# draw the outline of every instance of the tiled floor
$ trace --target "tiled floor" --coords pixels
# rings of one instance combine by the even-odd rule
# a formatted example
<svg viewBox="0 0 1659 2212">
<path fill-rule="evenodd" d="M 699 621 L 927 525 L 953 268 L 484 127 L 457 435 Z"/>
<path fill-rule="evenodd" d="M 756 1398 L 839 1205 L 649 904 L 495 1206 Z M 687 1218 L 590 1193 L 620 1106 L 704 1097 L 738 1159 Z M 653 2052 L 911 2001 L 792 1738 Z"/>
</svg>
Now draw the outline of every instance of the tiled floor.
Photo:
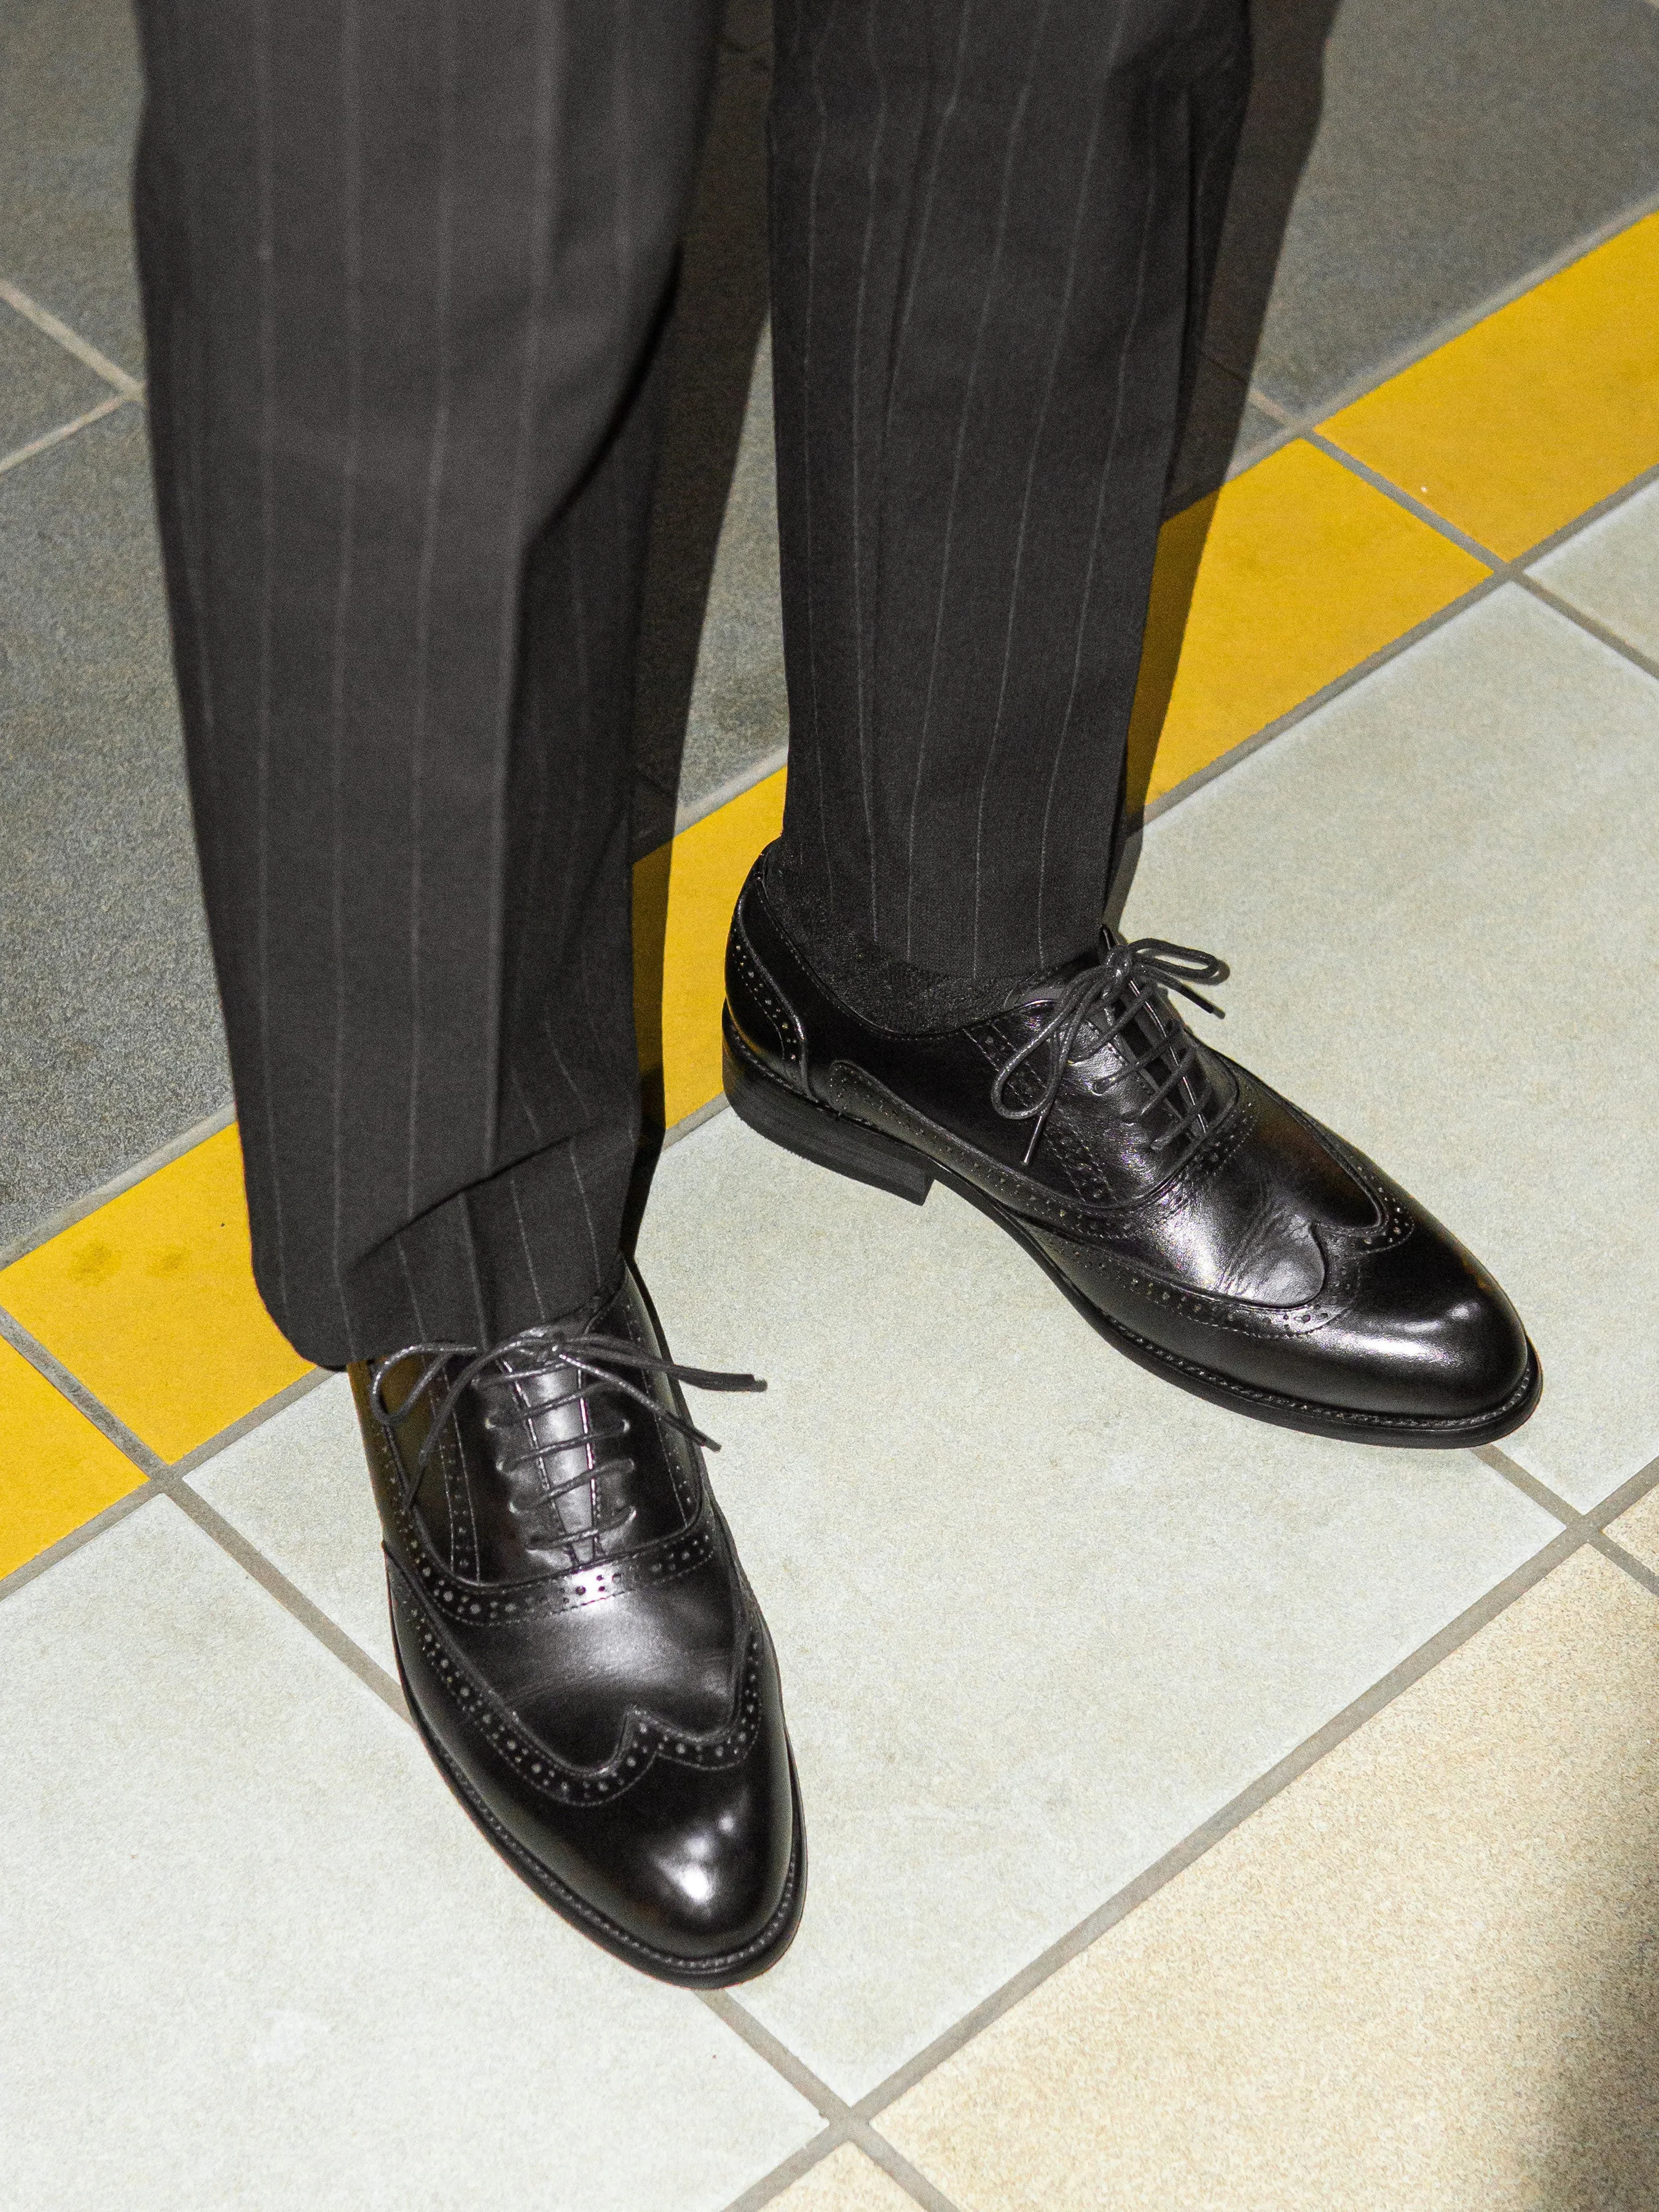
<svg viewBox="0 0 1659 2212">
<path fill-rule="evenodd" d="M 1647 0 L 1344 0 L 1316 100 L 1330 0 L 1264 3 L 1257 111 L 1201 417 L 1164 543 L 1135 741 L 1147 812 L 1126 920 L 1228 957 L 1226 1044 L 1364 1144 L 1454 1223 L 1518 1297 L 1544 1358 L 1546 1398 L 1524 1430 L 1481 1454 L 1371 1453 L 1237 1422 L 1115 1360 L 985 1220 L 939 1190 L 921 1212 L 803 1166 L 703 1106 L 714 1094 L 718 947 L 736 880 L 778 817 L 782 724 L 764 374 L 755 378 L 754 138 L 766 60 L 757 0 L 733 8 L 695 262 L 726 347 L 688 372 L 652 591 L 661 620 L 642 697 L 642 829 L 684 833 L 639 865 L 641 1036 L 680 1133 L 659 1164 L 640 1255 L 684 1356 L 765 1370 L 768 1395 L 723 1402 L 714 1479 L 778 1638 L 809 1813 L 812 1891 L 798 1945 L 763 1981 L 708 2002 L 643 1983 L 572 1936 L 480 1848 L 403 1722 L 361 1454 L 343 1384 L 303 1370 L 252 1298 L 215 1009 L 193 888 L 131 379 L 141 368 L 119 191 L 133 110 L 130 35 L 114 0 L 14 8 L 0 116 L 0 513 L 10 630 L 0 668 L 9 866 L 0 885 L 0 2206 L 530 2205 L 570 2212 L 1644 2212 L 1659 2203 L 1659 1270 L 1652 1248 L 1659 1002 L 1659 16 Z M 1290 218 L 1259 356 L 1262 231 Z"/>
</svg>

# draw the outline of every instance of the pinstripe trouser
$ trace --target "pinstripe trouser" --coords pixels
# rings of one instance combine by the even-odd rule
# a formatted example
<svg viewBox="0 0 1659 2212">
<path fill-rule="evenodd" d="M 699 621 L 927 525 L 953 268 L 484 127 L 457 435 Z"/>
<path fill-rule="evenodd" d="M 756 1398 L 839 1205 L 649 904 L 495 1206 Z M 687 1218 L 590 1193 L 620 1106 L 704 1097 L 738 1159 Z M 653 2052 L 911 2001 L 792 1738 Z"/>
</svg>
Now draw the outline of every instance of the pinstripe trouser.
<svg viewBox="0 0 1659 2212">
<path fill-rule="evenodd" d="M 713 0 L 139 0 L 148 90 L 136 183 L 158 501 L 202 871 L 245 1147 L 258 1281 L 276 1320 L 304 1354 L 330 1364 L 425 1337 L 483 1342 L 580 1304 L 612 1271 L 638 1126 L 629 949 L 629 736 L 635 644 L 668 313 L 718 25 Z M 808 901 L 886 951 L 951 975 L 1027 973 L 1089 941 L 1104 896 L 1152 556 L 1249 74 L 1243 0 L 779 0 L 771 154 L 773 301 L 791 760 L 785 860 Z"/>
</svg>

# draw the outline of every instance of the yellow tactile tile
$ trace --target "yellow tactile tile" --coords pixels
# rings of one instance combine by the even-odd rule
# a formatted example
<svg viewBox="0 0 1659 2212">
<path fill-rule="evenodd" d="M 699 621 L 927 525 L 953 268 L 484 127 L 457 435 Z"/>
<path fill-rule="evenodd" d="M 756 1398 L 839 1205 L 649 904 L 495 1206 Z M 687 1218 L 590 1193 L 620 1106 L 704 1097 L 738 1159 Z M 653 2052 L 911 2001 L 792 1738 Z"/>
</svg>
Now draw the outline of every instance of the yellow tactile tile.
<svg viewBox="0 0 1659 2212">
<path fill-rule="evenodd" d="M 310 1370 L 268 1318 L 252 1280 L 239 1141 L 233 1127 L 204 1142 L 0 1273 L 0 1302 L 142 1440 L 168 1462 L 176 1460 Z"/>
<path fill-rule="evenodd" d="M 916 2212 L 915 2200 L 855 2145 L 845 2143 L 772 2201 L 771 2212 Z"/>
<path fill-rule="evenodd" d="M 964 2212 L 1575 2212 L 1659 2203 L 1659 1601 L 1588 1550 L 1577 1555 L 878 2118 L 874 2124 Z"/>
<path fill-rule="evenodd" d="M 1659 460 L 1659 217 L 1658 214 L 1638 222 L 1331 418 L 1323 427 L 1329 438 L 1484 544 L 1509 558 L 1521 554 Z"/>
<path fill-rule="evenodd" d="M 1159 797 L 1481 581 L 1489 570 L 1319 449 L 1297 441 L 1270 455 L 1228 484 L 1215 500 L 1200 502 L 1170 520 L 1162 533 L 1131 738 L 1130 805 Z"/>
<path fill-rule="evenodd" d="M 669 1127 L 714 1098 L 720 1090 L 720 1029 L 725 945 L 732 912 L 749 867 L 781 827 L 785 775 L 781 769 L 637 862 L 634 874 L 635 1000 L 641 1064 L 648 1077 L 661 1071 L 665 1122 Z"/>
<path fill-rule="evenodd" d="M 9 1345 L 0 1342 L 0 1576 L 9 1573 L 135 1489 L 144 1479 L 138 1468 L 102 1436 L 66 1398 Z"/>
</svg>

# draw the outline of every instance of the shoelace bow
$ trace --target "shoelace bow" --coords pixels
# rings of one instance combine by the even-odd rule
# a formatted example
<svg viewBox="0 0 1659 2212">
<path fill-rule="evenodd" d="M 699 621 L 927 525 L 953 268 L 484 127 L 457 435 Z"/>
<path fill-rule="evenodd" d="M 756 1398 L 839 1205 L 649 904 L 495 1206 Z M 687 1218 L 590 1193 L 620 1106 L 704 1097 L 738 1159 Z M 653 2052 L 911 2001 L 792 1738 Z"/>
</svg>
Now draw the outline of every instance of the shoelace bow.
<svg viewBox="0 0 1659 2212">
<path fill-rule="evenodd" d="M 488 1406 L 484 1425 L 499 1434 L 518 1425 L 527 1436 L 528 1448 L 501 1462 L 504 1474 L 530 1465 L 547 1467 L 563 1455 L 613 1443 L 628 1432 L 626 1417 L 615 1425 L 590 1427 L 576 1437 L 546 1442 L 537 1434 L 538 1418 L 570 1406 L 598 1389 L 618 1392 L 643 1407 L 657 1422 L 672 1427 L 711 1451 L 720 1449 L 716 1441 L 663 1405 L 617 1368 L 669 1377 L 684 1386 L 715 1391 L 764 1391 L 765 1381 L 754 1376 L 680 1365 L 624 1338 L 588 1330 L 570 1331 L 539 1323 L 482 1351 L 464 1344 L 423 1342 L 409 1346 L 375 1364 L 369 1393 L 372 1412 L 393 1437 L 449 1358 L 466 1354 L 466 1361 L 442 1401 L 406 1486 L 410 1498 L 441 1441 L 443 1429 L 466 1389 L 476 1383 L 483 1392 L 510 1391 L 527 1376 L 508 1364 L 528 1357 L 538 1361 L 532 1374 L 561 1364 L 575 1370 L 577 1387 L 527 1408 L 514 1398 L 507 1407 Z M 545 1495 L 550 1502 L 609 1475 L 625 1474 L 635 1465 L 631 1457 L 620 1455 L 593 1461 L 568 1478 L 550 1482 Z M 395 1413 L 385 1404 L 384 1381 L 393 1364 L 411 1357 L 424 1357 L 427 1364 Z M 580 1532 L 584 1538 L 603 1534 L 628 1518 L 626 1508 Z"/>
<path fill-rule="evenodd" d="M 1139 1015 L 1150 1013 L 1155 1037 L 1146 1050 L 1126 1060 L 1125 1072 L 1146 1072 L 1166 1060 L 1169 1070 L 1130 1115 L 1140 1120 L 1186 1081 L 1200 1048 L 1174 1013 L 1158 1004 L 1159 991 L 1174 990 L 1220 1018 L 1224 1012 L 1193 986 L 1224 982 L 1230 973 L 1227 963 L 1211 953 L 1153 938 L 1107 943 L 1099 961 L 1061 986 L 1052 1001 L 1048 992 L 1033 995 L 1012 1011 L 1034 1011 L 1052 1002 L 1054 1010 L 1034 1035 L 1018 1048 L 999 1071 L 991 1087 L 992 1107 L 1006 1120 L 1034 1123 L 1024 1164 L 1030 1166 L 1069 1069 L 1079 1063 L 1072 1055 L 1079 1031 L 1087 1022 L 1094 1033 L 1085 1059 L 1118 1038 Z M 1006 1102 L 1006 1086 L 1014 1073 L 1052 1042 L 1053 1057 L 1038 1099 L 1028 1106 L 1012 1106 Z M 1204 1117 L 1200 1094 L 1194 1092 L 1171 1126 L 1151 1140 L 1153 1151 L 1164 1151 Z M 1122 1003 L 1108 1015 L 1106 1002 L 1121 998 Z"/>
</svg>

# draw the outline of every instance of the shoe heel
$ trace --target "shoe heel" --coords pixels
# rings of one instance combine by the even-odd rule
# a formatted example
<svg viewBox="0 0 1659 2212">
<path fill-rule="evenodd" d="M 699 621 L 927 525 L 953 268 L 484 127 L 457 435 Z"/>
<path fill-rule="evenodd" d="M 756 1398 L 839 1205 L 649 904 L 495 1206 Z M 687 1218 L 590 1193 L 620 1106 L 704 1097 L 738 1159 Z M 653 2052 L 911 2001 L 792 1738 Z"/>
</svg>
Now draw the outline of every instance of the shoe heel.
<svg viewBox="0 0 1659 2212">
<path fill-rule="evenodd" d="M 930 1171 L 907 1146 L 798 1096 L 744 1064 L 728 1037 L 723 1039 L 723 1080 L 726 1098 L 738 1115 L 759 1133 L 801 1158 L 920 1205 L 925 1201 L 933 1179 Z"/>
</svg>

